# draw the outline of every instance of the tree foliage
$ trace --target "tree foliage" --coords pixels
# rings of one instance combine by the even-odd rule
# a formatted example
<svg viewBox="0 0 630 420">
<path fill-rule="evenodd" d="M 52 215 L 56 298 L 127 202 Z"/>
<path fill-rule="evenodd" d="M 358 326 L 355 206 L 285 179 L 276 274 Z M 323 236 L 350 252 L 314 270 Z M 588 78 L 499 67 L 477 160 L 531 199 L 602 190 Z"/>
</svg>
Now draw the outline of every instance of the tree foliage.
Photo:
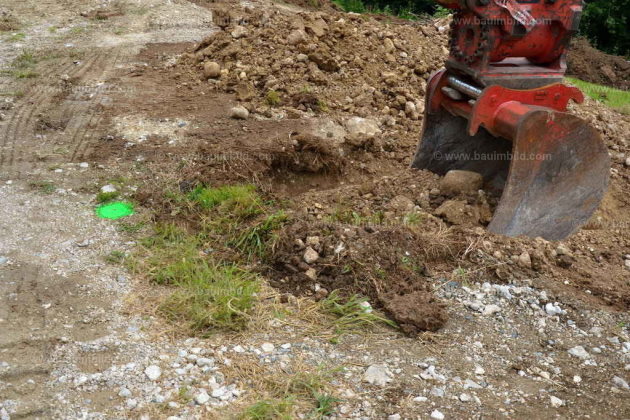
<svg viewBox="0 0 630 420">
<path fill-rule="evenodd" d="M 626 56 L 630 56 L 630 0 L 587 0 L 580 28 L 581 33 L 584 35 L 598 48 L 609 53 Z"/>
</svg>

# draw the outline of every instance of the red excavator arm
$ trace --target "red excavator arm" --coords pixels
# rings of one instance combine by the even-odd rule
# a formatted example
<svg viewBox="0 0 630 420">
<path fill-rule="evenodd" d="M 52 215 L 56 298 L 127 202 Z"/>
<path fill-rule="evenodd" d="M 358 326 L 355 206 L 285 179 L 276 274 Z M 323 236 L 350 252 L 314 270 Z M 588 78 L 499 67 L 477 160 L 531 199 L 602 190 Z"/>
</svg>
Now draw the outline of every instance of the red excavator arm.
<svg viewBox="0 0 630 420">
<path fill-rule="evenodd" d="M 601 201 L 608 182 L 610 163 L 607 150 L 596 131 L 582 120 L 565 112 L 569 101 L 582 102 L 584 98 L 579 89 L 561 84 L 566 70 L 565 56 L 571 37 L 577 32 L 582 11 L 582 0 L 438 0 L 439 4 L 454 10 L 449 57 L 445 69 L 432 76 L 428 84 L 426 112 L 422 138 L 412 166 L 443 174 L 452 169 L 470 170 L 483 174 L 488 189 L 502 190 L 502 196 L 489 227 L 491 231 L 512 236 L 518 235 L 539 236 L 549 239 L 563 239 L 588 220 Z"/>
</svg>

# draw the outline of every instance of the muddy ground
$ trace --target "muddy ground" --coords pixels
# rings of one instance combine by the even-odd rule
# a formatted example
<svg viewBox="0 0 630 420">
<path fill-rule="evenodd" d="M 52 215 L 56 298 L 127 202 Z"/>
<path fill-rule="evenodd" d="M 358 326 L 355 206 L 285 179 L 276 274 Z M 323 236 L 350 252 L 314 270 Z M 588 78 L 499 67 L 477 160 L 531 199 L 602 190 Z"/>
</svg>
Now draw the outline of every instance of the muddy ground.
<svg viewBox="0 0 630 420">
<path fill-rule="evenodd" d="M 436 174 L 408 169 L 422 125 L 426 79 L 447 57 L 448 19 L 415 24 L 341 13 L 330 5 L 310 3 L 147 1 L 88 2 L 12 2 L 2 6 L 0 64 L 8 70 L 1 75 L 0 174 L 3 203 L 0 247 L 1 333 L 0 352 L 0 417 L 4 418 L 235 418 L 248 405 L 266 396 L 255 389 L 261 369 L 270 377 L 306 366 L 344 367 L 345 373 L 331 381 L 338 390 L 333 418 L 480 418 L 561 417 L 622 418 L 630 416 L 629 381 L 630 231 L 629 144 L 630 118 L 590 100 L 571 109 L 599 129 L 613 159 L 610 188 L 598 212 L 584 228 L 564 242 L 502 237 L 484 231 L 499 197 L 494 191 L 447 194 Z M 288 216 L 272 252 L 251 265 L 279 295 L 273 303 L 293 315 L 237 335 L 218 333 L 206 339 L 188 338 L 149 309 L 163 291 L 105 258 L 113 251 L 133 252 L 137 237 L 121 231 L 120 225 L 93 217 L 96 192 L 113 179 L 125 179 L 124 195 L 139 204 L 138 220 L 195 225 L 175 212 L 164 191 L 187 191 L 191 186 L 251 183 Z M 350 334 L 337 344 L 312 329 L 316 323 L 290 294 L 313 304 L 335 290 L 346 296 L 359 294 L 402 327 Z M 182 388 L 196 396 L 217 381 L 232 389 L 207 401 L 181 398 Z M 624 87 L 628 79 L 624 69 L 611 66 L 613 77 L 584 79 Z M 20 75 L 12 63 L 26 52 L 34 57 Z M 162 376 L 153 380 L 145 369 L 159 365 Z M 247 119 L 233 118 L 236 106 L 246 108 Z M 318 255 L 314 261 L 303 261 L 308 247 Z M 214 359 L 211 368 L 197 361 L 201 357 Z M 376 381 L 366 371 L 380 373 Z"/>
</svg>

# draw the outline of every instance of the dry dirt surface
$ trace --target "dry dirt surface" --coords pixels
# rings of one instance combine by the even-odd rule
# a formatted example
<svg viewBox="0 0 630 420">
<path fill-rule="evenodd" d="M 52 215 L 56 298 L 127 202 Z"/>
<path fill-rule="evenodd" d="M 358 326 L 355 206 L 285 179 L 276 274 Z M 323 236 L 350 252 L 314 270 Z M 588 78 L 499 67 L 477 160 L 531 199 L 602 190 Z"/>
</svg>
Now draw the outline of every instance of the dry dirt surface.
<svg viewBox="0 0 630 420">
<path fill-rule="evenodd" d="M 439 176 L 408 168 L 422 125 L 426 79 L 447 57 L 448 19 L 417 23 L 343 13 L 325 2 L 139 0 L 103 1 L 5 1 L 0 12 L 0 160 L 0 419 L 238 418 L 245 408 L 266 397 L 261 384 L 321 367 L 336 372 L 329 380 L 336 400 L 324 418 L 391 419 L 529 418 L 630 418 L 630 143 L 630 118 L 591 100 L 570 110 L 598 128 L 613 160 L 609 193 L 590 223 L 565 242 L 500 237 L 484 231 L 499 198 L 492 191 L 447 193 Z M 134 254 L 137 245 L 126 224 L 98 219 L 94 213 L 96 192 L 114 179 L 139 205 L 135 221 L 186 223 L 163 194 L 197 185 L 253 184 L 270 201 L 282 206 L 288 218 L 271 253 L 250 265 L 272 288 L 259 305 L 287 315 L 257 319 L 255 327 L 237 334 L 218 333 L 205 338 L 187 337 L 153 310 L 161 290 L 112 261 L 117 255 Z M 309 309 L 335 290 L 342 296 L 360 294 L 399 326 L 348 333 L 337 341 L 317 329 L 320 321 Z M 624 68 L 611 67 L 616 87 L 628 81 Z M 307 418 L 313 411 L 294 412 L 293 417 Z"/>
</svg>

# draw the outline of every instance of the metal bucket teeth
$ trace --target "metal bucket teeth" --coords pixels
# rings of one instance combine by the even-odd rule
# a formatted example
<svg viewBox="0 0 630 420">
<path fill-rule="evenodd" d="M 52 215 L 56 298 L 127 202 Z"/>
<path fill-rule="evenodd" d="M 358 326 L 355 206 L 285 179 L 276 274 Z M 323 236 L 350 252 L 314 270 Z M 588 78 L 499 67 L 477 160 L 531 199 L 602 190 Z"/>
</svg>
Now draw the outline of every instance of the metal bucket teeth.
<svg viewBox="0 0 630 420">
<path fill-rule="evenodd" d="M 508 236 L 542 237 L 549 240 L 561 240 L 572 234 L 591 217 L 599 205 L 607 188 L 610 169 L 610 159 L 606 148 L 599 136 L 598 132 L 584 121 L 570 114 L 546 109 L 539 109 L 527 114 L 518 124 L 513 141 L 495 137 L 482 128 L 475 136 L 467 136 L 467 120 L 453 115 L 443 110 L 426 115 L 423 137 L 411 167 L 430 170 L 441 175 L 452 169 L 462 169 L 478 172 L 484 176 L 486 187 L 503 190 L 501 199 L 488 228 L 491 232 Z"/>
</svg>

